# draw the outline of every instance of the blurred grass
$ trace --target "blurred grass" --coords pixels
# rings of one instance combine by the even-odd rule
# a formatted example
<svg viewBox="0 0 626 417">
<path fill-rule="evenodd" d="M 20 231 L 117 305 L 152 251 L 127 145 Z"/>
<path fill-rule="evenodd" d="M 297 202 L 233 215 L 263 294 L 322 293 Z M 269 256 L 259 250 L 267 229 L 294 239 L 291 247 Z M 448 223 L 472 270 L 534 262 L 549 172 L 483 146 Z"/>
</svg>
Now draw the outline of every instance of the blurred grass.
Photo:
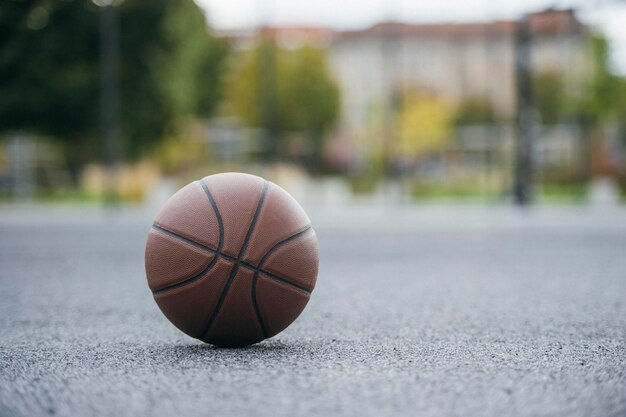
<svg viewBox="0 0 626 417">
<path fill-rule="evenodd" d="M 100 196 L 82 189 L 56 189 L 52 190 L 37 190 L 32 196 L 24 201 L 35 203 L 46 203 L 81 204 L 97 204 L 102 201 L 102 197 Z M 0 204 L 10 204 L 17 201 L 14 196 L 6 192 L 2 192 L 0 195 Z"/>
<path fill-rule="evenodd" d="M 539 188 L 537 195 L 537 201 L 540 203 L 564 203 L 583 204 L 587 202 L 588 198 L 588 188 L 586 184 L 561 185 L 545 184 Z"/>
<path fill-rule="evenodd" d="M 446 202 L 455 203 L 472 202 L 491 203 L 495 204 L 507 201 L 509 197 L 506 190 L 500 190 L 473 183 L 453 184 L 426 184 L 415 182 L 405 185 L 412 200 L 417 203 L 424 202 Z M 102 183 L 98 181 L 98 188 L 90 185 L 74 188 L 50 189 L 39 189 L 26 201 L 34 203 L 91 204 L 98 204 L 103 203 L 106 197 L 102 188 Z M 537 187 L 535 202 L 539 204 L 584 204 L 588 203 L 589 191 L 588 186 L 584 184 L 565 185 L 561 184 L 544 184 Z M 146 187 L 142 187 L 138 184 L 118 184 L 117 197 L 121 203 L 141 203 L 147 196 L 149 188 L 147 184 L 152 184 L 152 178 L 144 178 Z M 363 176 L 347 180 L 349 188 L 353 195 L 364 197 L 375 194 L 381 184 L 372 177 Z M 15 197 L 8 192 L 0 192 L 0 204 L 9 204 L 15 201 Z M 188 181 L 178 181 L 181 185 L 194 179 L 212 173 L 204 170 L 201 172 L 193 172 Z M 626 203 L 626 193 L 623 189 L 620 196 L 622 201 Z M 238 170 L 231 167 L 228 171 Z"/>
<path fill-rule="evenodd" d="M 436 185 L 414 184 L 411 188 L 411 196 L 414 200 L 419 201 L 429 200 L 432 201 L 452 201 L 457 202 L 461 201 L 476 202 L 496 202 L 501 201 L 504 193 L 488 189 L 483 186 L 475 184 L 440 184 Z"/>
</svg>

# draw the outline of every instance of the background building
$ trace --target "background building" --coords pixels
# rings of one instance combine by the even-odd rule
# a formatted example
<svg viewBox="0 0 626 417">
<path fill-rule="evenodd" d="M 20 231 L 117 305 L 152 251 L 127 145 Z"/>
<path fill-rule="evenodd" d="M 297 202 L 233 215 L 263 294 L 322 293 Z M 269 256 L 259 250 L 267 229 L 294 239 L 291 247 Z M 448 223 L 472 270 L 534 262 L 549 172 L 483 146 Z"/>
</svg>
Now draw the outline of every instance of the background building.
<svg viewBox="0 0 626 417">
<path fill-rule="evenodd" d="M 371 106 L 393 105 L 394 95 L 415 88 L 433 94 L 457 104 L 470 99 L 480 99 L 490 104 L 499 118 L 513 118 L 515 111 L 515 37 L 518 21 L 498 21 L 487 23 L 428 24 L 380 23 L 364 30 L 337 32 L 330 45 L 331 62 L 342 92 L 343 127 L 353 133 L 371 124 Z M 591 72 L 587 37 L 588 31 L 571 10 L 549 10 L 530 15 L 530 26 L 532 34 L 532 65 L 534 73 L 553 72 L 560 74 L 562 82 L 572 94 L 581 93 Z"/>
</svg>

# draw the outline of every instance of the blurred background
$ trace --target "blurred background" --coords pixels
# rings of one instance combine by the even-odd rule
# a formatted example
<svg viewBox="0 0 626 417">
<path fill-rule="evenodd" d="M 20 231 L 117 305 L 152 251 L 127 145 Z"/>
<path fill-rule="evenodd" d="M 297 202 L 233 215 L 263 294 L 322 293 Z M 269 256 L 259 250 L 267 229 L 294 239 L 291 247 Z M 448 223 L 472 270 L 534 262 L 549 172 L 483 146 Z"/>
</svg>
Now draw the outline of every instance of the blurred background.
<svg viewBox="0 0 626 417">
<path fill-rule="evenodd" d="M 281 184 L 305 203 L 469 201 L 524 205 L 534 203 L 621 204 L 626 192 L 626 2 L 614 0 L 580 1 L 472 1 L 411 2 L 407 0 L 345 1 L 215 0 L 2 0 L 0 7 L 0 201 L 157 204 L 187 182 L 215 172 L 244 171 L 262 175 Z"/>
<path fill-rule="evenodd" d="M 0 416 L 207 416 L 337 416 L 626 416 L 626 0 L 0 0 Z M 321 259 L 317 289 L 301 319 L 275 338 L 246 350 L 212 349 L 188 338 L 163 317 L 146 285 L 144 264 L 146 233 L 163 202 L 186 183 L 223 170 L 258 174 L 283 186 L 305 207 L 319 238 Z"/>
</svg>

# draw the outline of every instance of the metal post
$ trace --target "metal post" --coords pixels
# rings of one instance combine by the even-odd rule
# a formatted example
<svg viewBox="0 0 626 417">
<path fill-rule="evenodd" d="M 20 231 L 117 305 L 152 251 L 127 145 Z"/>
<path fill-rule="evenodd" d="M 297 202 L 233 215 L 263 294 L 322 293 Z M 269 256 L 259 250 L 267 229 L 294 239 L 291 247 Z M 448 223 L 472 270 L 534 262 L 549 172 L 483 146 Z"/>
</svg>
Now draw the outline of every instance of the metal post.
<svg viewBox="0 0 626 417">
<path fill-rule="evenodd" d="M 276 162 L 279 158 L 281 151 L 279 141 L 278 116 L 277 89 L 277 58 L 278 48 L 271 34 L 268 35 L 266 39 L 262 37 L 259 44 L 260 61 L 259 68 L 260 72 L 259 77 L 260 84 L 259 101 L 259 107 L 260 121 L 263 131 L 263 137 L 265 162 Z"/>
<path fill-rule="evenodd" d="M 392 168 L 392 148 L 397 134 L 396 117 L 401 108 L 402 95 L 406 92 L 397 90 L 403 87 L 398 79 L 399 69 L 400 44 L 402 40 L 402 34 L 397 32 L 392 22 L 387 30 L 381 33 L 382 38 L 381 45 L 383 100 L 382 119 L 383 125 L 382 138 L 383 142 L 382 147 L 382 161 L 381 171 L 383 179 L 387 180 L 391 178 L 395 173 Z"/>
<path fill-rule="evenodd" d="M 532 203 L 534 175 L 534 146 L 537 134 L 537 116 L 534 104 L 532 77 L 531 46 L 532 36 L 529 17 L 525 16 L 518 22 L 515 40 L 515 70 L 517 89 L 517 133 L 516 156 L 514 172 L 513 197 L 516 204 L 525 205 Z"/>
<path fill-rule="evenodd" d="M 276 162 L 279 158 L 281 152 L 278 114 L 277 91 L 278 84 L 277 73 L 278 46 L 271 30 L 271 18 L 273 7 L 273 0 L 257 0 L 258 25 L 257 29 L 258 69 L 259 90 L 257 100 L 259 120 L 257 121 L 261 129 L 262 149 L 261 156 L 264 162 Z"/>
<path fill-rule="evenodd" d="M 101 124 L 104 153 L 104 162 L 106 169 L 105 202 L 113 205 L 117 200 L 115 181 L 115 169 L 118 157 L 119 121 L 119 87 L 118 83 L 119 51 L 118 23 L 117 8 L 111 2 L 101 7 L 100 20 L 100 68 Z"/>
</svg>

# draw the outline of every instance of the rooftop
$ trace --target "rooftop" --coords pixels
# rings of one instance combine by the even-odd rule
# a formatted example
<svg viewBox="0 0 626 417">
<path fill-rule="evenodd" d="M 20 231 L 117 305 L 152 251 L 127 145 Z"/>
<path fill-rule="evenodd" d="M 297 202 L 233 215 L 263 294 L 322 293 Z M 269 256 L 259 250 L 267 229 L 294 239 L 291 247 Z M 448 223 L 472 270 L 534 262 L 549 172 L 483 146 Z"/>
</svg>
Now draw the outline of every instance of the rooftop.
<svg viewBox="0 0 626 417">
<path fill-rule="evenodd" d="M 229 30 L 220 32 L 224 37 L 239 38 L 249 38 L 256 35 L 272 38 L 282 43 L 327 43 L 335 39 L 357 38 L 386 35 L 405 36 L 417 35 L 422 36 L 441 36 L 459 37 L 472 36 L 484 34 L 494 34 L 512 36 L 522 20 L 499 20 L 501 21 L 464 23 L 460 22 L 426 23 L 411 23 L 392 21 L 380 22 L 364 29 L 350 30 L 338 30 L 325 26 L 298 25 L 264 26 L 256 29 Z M 558 34 L 575 33 L 581 33 L 587 30 L 587 26 L 580 21 L 573 10 L 569 9 L 561 10 L 550 9 L 528 15 L 532 33 L 541 36 L 553 36 Z"/>
</svg>

